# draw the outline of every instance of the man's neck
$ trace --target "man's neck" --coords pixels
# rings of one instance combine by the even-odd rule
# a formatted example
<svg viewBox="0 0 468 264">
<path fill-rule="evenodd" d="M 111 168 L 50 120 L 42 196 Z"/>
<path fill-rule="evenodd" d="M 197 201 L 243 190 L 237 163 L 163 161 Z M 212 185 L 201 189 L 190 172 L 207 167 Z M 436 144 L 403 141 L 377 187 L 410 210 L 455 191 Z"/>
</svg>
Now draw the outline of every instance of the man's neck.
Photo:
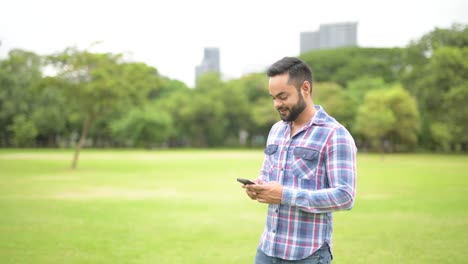
<svg viewBox="0 0 468 264">
<path fill-rule="evenodd" d="M 301 128 L 312 119 L 317 111 L 314 106 L 313 104 L 309 104 L 299 116 L 295 120 L 291 122 L 291 138 L 295 133 L 295 132 Z"/>
</svg>

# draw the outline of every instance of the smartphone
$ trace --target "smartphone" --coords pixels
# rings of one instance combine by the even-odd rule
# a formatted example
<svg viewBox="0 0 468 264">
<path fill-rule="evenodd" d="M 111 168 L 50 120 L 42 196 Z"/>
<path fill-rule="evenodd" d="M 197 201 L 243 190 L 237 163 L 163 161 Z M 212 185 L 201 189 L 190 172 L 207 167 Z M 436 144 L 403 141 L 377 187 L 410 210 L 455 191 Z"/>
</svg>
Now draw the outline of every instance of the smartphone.
<svg viewBox="0 0 468 264">
<path fill-rule="evenodd" d="M 255 183 L 247 179 L 241 178 L 237 178 L 237 181 L 245 185 L 248 184 L 255 184 Z"/>
</svg>

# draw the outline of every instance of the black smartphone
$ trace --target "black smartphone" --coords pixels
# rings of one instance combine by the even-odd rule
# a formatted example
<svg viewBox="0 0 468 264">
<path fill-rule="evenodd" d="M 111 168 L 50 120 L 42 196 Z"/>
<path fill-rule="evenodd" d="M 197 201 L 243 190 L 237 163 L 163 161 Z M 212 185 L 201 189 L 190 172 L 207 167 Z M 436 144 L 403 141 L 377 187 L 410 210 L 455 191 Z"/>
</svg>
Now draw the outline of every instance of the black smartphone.
<svg viewBox="0 0 468 264">
<path fill-rule="evenodd" d="M 245 185 L 248 184 L 255 184 L 255 183 L 247 179 L 241 178 L 237 178 L 237 181 Z"/>
</svg>

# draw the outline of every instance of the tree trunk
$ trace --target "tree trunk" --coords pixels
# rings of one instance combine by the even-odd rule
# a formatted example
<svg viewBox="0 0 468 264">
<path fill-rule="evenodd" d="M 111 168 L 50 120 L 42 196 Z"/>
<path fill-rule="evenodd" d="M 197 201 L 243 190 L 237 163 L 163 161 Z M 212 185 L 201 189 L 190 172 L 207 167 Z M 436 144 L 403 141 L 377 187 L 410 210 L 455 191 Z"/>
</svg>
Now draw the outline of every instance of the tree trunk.
<svg viewBox="0 0 468 264">
<path fill-rule="evenodd" d="M 71 168 L 74 169 L 76 168 L 80 152 L 80 151 L 84 144 L 86 140 L 87 135 L 91 122 L 90 118 L 88 117 L 86 117 L 83 123 L 83 127 L 81 135 L 78 143 L 75 148 L 75 151 L 73 159 Z"/>
<path fill-rule="evenodd" d="M 384 161 L 385 155 L 386 143 L 386 139 L 382 139 L 380 140 L 381 144 L 381 160 Z"/>
</svg>

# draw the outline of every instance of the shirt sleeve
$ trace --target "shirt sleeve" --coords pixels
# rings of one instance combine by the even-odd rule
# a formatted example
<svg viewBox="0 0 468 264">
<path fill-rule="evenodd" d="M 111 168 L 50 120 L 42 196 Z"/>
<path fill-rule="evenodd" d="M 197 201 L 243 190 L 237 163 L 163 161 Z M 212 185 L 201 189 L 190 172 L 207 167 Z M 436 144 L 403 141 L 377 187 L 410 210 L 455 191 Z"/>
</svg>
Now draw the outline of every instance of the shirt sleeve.
<svg viewBox="0 0 468 264">
<path fill-rule="evenodd" d="M 347 130 L 343 127 L 339 127 L 332 133 L 327 142 L 325 149 L 326 153 L 325 157 L 326 175 L 329 182 L 329 188 L 318 190 L 307 190 L 284 187 L 282 197 L 282 203 L 292 206 L 298 206 L 302 211 L 313 213 L 322 213 L 343 210 L 348 210 L 352 208 L 354 204 L 354 200 L 356 192 L 356 180 L 357 176 L 356 163 L 356 156 L 357 150 L 354 140 Z"/>
</svg>

